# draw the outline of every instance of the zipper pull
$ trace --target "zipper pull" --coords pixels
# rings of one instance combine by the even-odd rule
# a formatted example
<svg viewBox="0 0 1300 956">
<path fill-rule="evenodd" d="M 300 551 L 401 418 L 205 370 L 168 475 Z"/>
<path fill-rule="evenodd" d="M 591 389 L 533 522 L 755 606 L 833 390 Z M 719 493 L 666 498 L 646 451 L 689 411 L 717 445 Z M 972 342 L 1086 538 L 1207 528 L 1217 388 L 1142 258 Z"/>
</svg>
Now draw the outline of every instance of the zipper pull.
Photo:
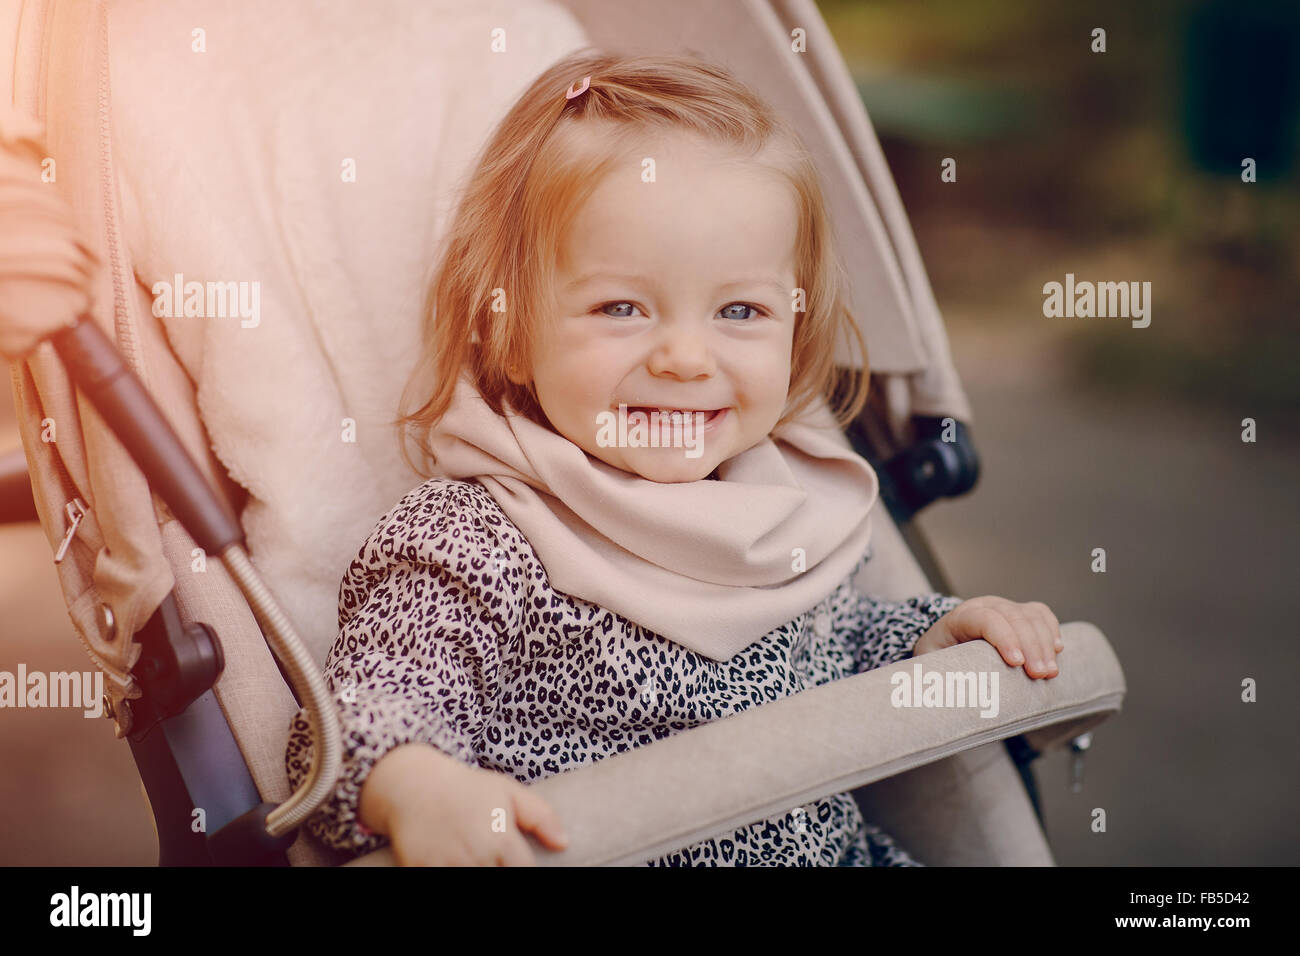
<svg viewBox="0 0 1300 956">
<path fill-rule="evenodd" d="M 1075 738 L 1070 741 L 1070 749 L 1072 753 L 1071 768 L 1071 791 L 1075 793 L 1081 792 L 1083 785 L 1083 774 L 1085 754 L 1092 744 L 1092 732 L 1087 732 Z"/>
<path fill-rule="evenodd" d="M 65 505 L 65 513 L 69 523 L 68 528 L 54 557 L 54 563 L 58 564 L 63 560 L 70 545 L 86 512 L 86 506 L 79 498 L 75 498 Z"/>
</svg>

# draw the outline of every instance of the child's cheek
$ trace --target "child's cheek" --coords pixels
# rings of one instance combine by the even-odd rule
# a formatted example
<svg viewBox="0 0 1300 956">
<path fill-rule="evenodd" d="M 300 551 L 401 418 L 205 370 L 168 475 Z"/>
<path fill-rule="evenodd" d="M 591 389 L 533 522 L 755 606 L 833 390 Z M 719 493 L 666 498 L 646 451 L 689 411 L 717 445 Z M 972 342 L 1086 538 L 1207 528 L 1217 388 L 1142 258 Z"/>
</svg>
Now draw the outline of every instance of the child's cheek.
<svg viewBox="0 0 1300 956">
<path fill-rule="evenodd" d="M 750 374 L 746 376 L 746 390 L 752 402 L 764 406 L 776 404 L 784 404 L 788 396 L 791 373 L 791 368 L 788 356 L 776 355 L 765 362 L 754 366 Z"/>
</svg>

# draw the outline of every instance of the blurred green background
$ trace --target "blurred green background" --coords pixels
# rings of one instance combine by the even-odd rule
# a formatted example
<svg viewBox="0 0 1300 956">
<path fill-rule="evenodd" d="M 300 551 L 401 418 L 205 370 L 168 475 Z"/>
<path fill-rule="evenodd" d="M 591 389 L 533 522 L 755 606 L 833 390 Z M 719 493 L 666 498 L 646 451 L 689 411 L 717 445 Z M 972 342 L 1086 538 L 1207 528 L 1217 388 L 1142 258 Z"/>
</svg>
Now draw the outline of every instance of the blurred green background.
<svg viewBox="0 0 1300 956">
<path fill-rule="evenodd" d="M 1097 729 L 1081 793 L 1070 792 L 1067 755 L 1055 752 L 1035 762 L 1049 840 L 1060 864 L 1174 865 L 1295 864 L 1300 858 L 1295 806 L 1300 663 L 1294 638 L 1300 393 L 1300 199 L 1296 174 L 1300 4 L 1241 2 L 1024 2 L 1020 0 L 821 0 L 819 6 L 855 79 L 898 185 L 949 332 L 955 362 L 971 400 L 982 479 L 970 496 L 934 504 L 919 517 L 956 594 L 1046 601 L 1062 621 L 1091 620 L 1108 636 L 1125 670 L 1128 692 L 1123 712 Z M 1151 282 L 1151 326 L 1137 330 L 1124 318 L 1045 318 L 1043 284 L 1077 280 Z M 1258 703 L 1240 701 L 1244 678 L 1258 681 Z M 1091 552 L 1106 548 L 1107 573 L 1092 573 Z M 1107 810 L 1107 833 L 1090 830 L 1094 808 Z M 1244 157 L 1256 159 L 1258 182 L 1241 181 Z M 957 159 L 956 183 L 939 178 L 946 157 Z M 1241 421 L 1257 422 L 1258 442 L 1243 443 Z M 1106 52 L 1092 52 L 1092 30 L 1106 30 Z"/>
<path fill-rule="evenodd" d="M 1299 3 L 1189 2 L 1026 3 L 1022 0 L 856 2 L 825 0 L 819 3 L 880 135 L 918 236 L 938 296 L 984 323 L 1017 322 L 1048 280 L 1064 278 L 1151 281 L 1155 305 L 1151 328 L 1123 335 L 1115 322 L 1066 321 L 1075 384 L 1126 388 L 1272 413 L 1278 426 L 1293 428 L 1300 395 L 1295 359 L 1300 344 L 1300 196 L 1296 174 Z M 958 159 L 957 183 L 941 183 L 938 164 L 948 155 Z M 1256 159 L 1258 182 L 1243 184 L 1241 159 Z M 1092 29 L 1106 29 L 1106 52 L 1092 53 Z"/>
</svg>

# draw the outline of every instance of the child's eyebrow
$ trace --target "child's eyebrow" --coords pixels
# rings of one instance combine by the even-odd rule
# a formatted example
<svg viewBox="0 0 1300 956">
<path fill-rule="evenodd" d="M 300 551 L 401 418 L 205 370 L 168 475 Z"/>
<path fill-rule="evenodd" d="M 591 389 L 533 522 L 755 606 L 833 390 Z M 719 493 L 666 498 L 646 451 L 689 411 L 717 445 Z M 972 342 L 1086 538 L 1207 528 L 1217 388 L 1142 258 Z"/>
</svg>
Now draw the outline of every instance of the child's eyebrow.
<svg viewBox="0 0 1300 956">
<path fill-rule="evenodd" d="M 600 279 L 604 279 L 648 288 L 654 285 L 654 281 L 642 275 L 593 272 L 583 275 L 569 282 L 564 288 L 565 292 L 570 292 L 586 284 Z M 790 293 L 784 284 L 770 277 L 760 276 L 738 279 L 719 285 L 716 291 L 725 292 L 729 289 L 752 286 L 762 286 L 783 297 Z"/>
<path fill-rule="evenodd" d="M 570 282 L 564 287 L 567 292 L 597 280 L 604 279 L 634 285 L 649 286 L 654 284 L 644 276 L 629 274 L 622 274 L 599 272 L 592 272 L 583 275 Z"/>
<path fill-rule="evenodd" d="M 719 290 L 724 292 L 729 289 L 752 286 L 763 286 L 783 297 L 789 295 L 790 291 L 784 284 L 770 277 L 756 277 L 736 280 L 719 286 Z"/>
</svg>

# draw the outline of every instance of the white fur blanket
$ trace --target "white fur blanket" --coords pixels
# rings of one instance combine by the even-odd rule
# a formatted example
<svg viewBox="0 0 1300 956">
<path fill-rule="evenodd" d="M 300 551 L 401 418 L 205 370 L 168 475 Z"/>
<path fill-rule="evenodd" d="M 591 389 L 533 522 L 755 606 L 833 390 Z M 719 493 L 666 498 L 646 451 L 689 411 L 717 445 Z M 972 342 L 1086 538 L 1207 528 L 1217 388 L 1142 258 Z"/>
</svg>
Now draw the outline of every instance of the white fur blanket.
<svg viewBox="0 0 1300 956">
<path fill-rule="evenodd" d="M 508 105 L 537 74 L 587 39 L 566 9 L 536 0 L 366 0 L 280 0 L 273 4 L 214 5 L 200 0 L 126 1 L 110 10 L 114 140 L 131 256 L 176 353 L 196 384 L 198 404 L 218 457 L 251 495 L 243 519 L 253 561 L 322 661 L 337 631 L 337 593 L 343 572 L 381 514 L 421 479 L 401 461 L 391 420 L 416 354 L 422 300 L 435 252 L 470 161 Z"/>
</svg>

